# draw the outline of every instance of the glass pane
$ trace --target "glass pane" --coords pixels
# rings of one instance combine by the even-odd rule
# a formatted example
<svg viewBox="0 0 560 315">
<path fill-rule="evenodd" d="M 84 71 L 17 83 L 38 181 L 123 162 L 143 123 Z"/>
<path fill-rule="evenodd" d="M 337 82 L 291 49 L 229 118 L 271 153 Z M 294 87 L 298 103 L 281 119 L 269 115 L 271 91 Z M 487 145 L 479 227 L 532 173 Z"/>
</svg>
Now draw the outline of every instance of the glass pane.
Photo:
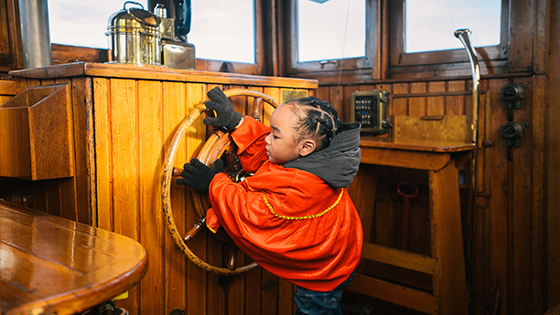
<svg viewBox="0 0 560 315">
<path fill-rule="evenodd" d="M 321 0 L 299 0 L 297 9 L 298 35 L 298 61 L 300 62 L 349 58 L 361 57 L 365 56 L 366 7 L 365 0 L 331 0 L 321 3 Z"/>
<path fill-rule="evenodd" d="M 196 53 L 196 57 L 200 58 L 229 61 L 251 63 L 255 63 L 255 48 L 254 11 L 253 0 L 212 0 L 198 1 L 194 0 L 192 3 L 192 17 L 191 30 L 188 36 L 188 42 L 195 45 Z"/>
<path fill-rule="evenodd" d="M 94 1 L 86 0 L 48 0 L 50 39 L 52 43 L 108 49 L 108 40 L 105 34 L 107 30 L 108 20 L 112 14 L 122 9 L 125 1 L 105 0 L 98 0 Z M 147 0 L 142 0 L 137 2 L 143 5 L 144 9 L 148 9 Z M 139 6 L 130 4 L 126 7 L 137 7 Z"/>
<path fill-rule="evenodd" d="M 460 0 L 406 0 L 406 33 L 405 52 L 409 53 L 427 51 L 455 49 L 464 47 L 461 43 L 453 34 L 455 30 L 466 28 L 471 29 L 470 40 L 475 47 L 500 45 L 501 17 L 501 0 L 471 0 L 467 2 Z"/>
</svg>

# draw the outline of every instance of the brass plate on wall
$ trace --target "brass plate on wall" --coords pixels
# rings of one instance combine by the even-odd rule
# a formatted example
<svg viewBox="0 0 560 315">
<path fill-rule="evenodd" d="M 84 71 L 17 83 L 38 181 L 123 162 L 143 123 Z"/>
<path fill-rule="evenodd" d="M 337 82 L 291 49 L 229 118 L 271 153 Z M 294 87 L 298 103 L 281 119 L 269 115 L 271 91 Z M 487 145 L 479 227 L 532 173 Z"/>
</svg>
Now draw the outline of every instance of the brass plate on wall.
<svg viewBox="0 0 560 315">
<path fill-rule="evenodd" d="M 281 104 L 293 99 L 307 97 L 307 91 L 305 90 L 282 90 L 281 100 Z"/>
</svg>

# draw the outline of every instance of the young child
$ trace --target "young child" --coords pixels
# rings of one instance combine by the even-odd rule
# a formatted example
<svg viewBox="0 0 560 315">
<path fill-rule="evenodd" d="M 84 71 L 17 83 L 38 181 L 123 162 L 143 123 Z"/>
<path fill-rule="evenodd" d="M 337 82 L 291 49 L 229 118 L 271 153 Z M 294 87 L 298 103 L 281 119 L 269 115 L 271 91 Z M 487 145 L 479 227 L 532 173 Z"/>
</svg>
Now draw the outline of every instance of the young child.
<svg viewBox="0 0 560 315">
<path fill-rule="evenodd" d="M 213 233 L 221 225 L 241 250 L 266 270 L 296 285 L 294 300 L 298 310 L 296 314 L 342 314 L 339 303 L 344 288 L 348 286 L 360 260 L 363 236 L 360 218 L 345 188 L 350 184 L 358 170 L 360 158 L 359 137 L 360 123 L 342 123 L 338 117 L 335 109 L 328 103 L 314 97 L 291 100 L 281 105 L 272 113 L 269 127 L 249 117 L 242 117 L 219 88 L 215 88 L 207 93 L 211 101 L 206 103 L 207 108 L 214 110 L 217 117 L 209 117 L 204 120 L 205 125 L 224 126 L 238 147 L 237 154 L 245 171 L 255 173 L 240 183 L 233 183 L 223 171 L 223 161 L 217 160 L 211 169 L 195 159 L 185 165 L 178 183 L 209 193 L 212 208 L 207 211 L 207 226 Z"/>
</svg>

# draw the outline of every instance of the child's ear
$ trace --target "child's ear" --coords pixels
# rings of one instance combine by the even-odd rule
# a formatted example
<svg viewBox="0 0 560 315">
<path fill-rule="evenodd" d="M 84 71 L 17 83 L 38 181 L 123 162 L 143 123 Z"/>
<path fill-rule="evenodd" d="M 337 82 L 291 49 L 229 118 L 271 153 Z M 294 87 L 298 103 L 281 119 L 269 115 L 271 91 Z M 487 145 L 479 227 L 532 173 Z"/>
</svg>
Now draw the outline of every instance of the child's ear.
<svg viewBox="0 0 560 315">
<path fill-rule="evenodd" d="M 305 139 L 300 142 L 300 146 L 299 155 L 302 157 L 306 156 L 310 154 L 315 151 L 316 146 L 316 142 L 312 139 Z"/>
</svg>

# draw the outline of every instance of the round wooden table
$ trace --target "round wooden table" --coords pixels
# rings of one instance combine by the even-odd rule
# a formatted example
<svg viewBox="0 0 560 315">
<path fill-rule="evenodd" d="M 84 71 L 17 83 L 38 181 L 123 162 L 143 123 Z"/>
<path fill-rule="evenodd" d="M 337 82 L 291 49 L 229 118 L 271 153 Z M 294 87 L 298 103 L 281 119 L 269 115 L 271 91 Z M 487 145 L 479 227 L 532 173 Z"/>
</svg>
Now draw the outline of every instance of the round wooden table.
<svg viewBox="0 0 560 315">
<path fill-rule="evenodd" d="M 137 241 L 121 235 L 13 204 L 0 200 L 0 299 L 1 313 L 6 315 L 21 314 L 72 314 L 83 311 L 108 300 L 126 291 L 138 283 L 147 271 L 147 255 L 145 249 Z"/>
</svg>

